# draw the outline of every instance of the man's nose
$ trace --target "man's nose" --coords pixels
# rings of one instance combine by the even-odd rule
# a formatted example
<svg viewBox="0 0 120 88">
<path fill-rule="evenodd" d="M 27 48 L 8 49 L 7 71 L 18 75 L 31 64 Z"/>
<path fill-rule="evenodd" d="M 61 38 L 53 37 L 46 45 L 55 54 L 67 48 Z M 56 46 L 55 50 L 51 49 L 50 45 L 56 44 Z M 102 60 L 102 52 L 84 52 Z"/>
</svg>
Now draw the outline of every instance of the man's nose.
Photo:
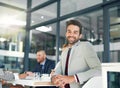
<svg viewBox="0 0 120 88">
<path fill-rule="evenodd" d="M 74 32 L 73 34 L 71 31 L 70 36 L 74 36 Z"/>
</svg>

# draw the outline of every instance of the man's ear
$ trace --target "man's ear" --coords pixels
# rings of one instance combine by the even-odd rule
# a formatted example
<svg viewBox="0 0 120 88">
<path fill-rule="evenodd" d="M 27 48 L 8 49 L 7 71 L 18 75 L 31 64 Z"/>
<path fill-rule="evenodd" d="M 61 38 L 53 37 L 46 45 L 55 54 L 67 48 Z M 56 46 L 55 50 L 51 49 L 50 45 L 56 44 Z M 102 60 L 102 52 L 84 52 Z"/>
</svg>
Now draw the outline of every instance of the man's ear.
<svg viewBox="0 0 120 88">
<path fill-rule="evenodd" d="M 44 58 L 46 58 L 46 55 L 44 55 Z"/>
<path fill-rule="evenodd" d="M 79 37 L 80 40 L 82 38 L 82 34 L 80 34 Z"/>
</svg>

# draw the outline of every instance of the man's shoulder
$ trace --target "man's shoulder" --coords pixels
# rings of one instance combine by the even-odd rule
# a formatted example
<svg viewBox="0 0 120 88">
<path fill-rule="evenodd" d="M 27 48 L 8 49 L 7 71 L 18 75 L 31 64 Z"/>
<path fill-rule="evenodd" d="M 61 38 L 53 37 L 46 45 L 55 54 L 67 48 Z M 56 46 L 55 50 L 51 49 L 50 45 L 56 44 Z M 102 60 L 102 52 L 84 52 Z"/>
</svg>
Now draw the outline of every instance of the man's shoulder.
<svg viewBox="0 0 120 88">
<path fill-rule="evenodd" d="M 92 43 L 88 41 L 80 41 L 79 46 L 80 44 L 87 45 L 92 45 Z"/>
<path fill-rule="evenodd" d="M 49 66 L 55 66 L 55 61 L 50 59 L 46 59 L 46 65 Z"/>
<path fill-rule="evenodd" d="M 83 48 L 81 49 L 85 48 L 89 48 L 94 46 L 88 41 L 81 41 L 75 46 L 78 46 L 74 48 Z"/>
<path fill-rule="evenodd" d="M 55 63 L 55 61 L 47 58 L 46 61 L 53 63 Z"/>
</svg>

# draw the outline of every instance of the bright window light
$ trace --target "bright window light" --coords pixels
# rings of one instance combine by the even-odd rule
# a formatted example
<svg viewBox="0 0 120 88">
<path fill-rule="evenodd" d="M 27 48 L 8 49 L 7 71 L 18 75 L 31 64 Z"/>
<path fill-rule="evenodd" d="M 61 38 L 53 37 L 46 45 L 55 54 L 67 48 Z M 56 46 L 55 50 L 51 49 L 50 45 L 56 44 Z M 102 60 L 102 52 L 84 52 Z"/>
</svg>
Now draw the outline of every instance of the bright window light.
<svg viewBox="0 0 120 88">
<path fill-rule="evenodd" d="M 6 41 L 6 39 L 1 37 L 0 40 L 0 42 L 2 42 Z"/>
<path fill-rule="evenodd" d="M 22 26 L 26 25 L 26 22 L 24 21 L 17 20 L 14 18 L 10 16 L 5 16 L 1 18 L 0 19 L 0 24 L 3 25 L 9 25 L 7 26 L 11 25 L 15 25 Z"/>
<path fill-rule="evenodd" d="M 52 27 L 50 26 L 51 27 L 42 26 L 35 29 L 42 32 L 47 32 L 52 31 Z"/>
</svg>

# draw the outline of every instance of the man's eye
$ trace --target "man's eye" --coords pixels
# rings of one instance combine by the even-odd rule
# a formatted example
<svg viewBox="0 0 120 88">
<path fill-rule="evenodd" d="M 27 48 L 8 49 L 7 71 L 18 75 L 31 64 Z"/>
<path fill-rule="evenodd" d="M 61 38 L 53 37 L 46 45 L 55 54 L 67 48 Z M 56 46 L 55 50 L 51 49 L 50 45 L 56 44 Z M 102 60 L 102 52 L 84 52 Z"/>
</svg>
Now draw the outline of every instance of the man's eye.
<svg viewBox="0 0 120 88">
<path fill-rule="evenodd" d="M 72 33 L 69 31 L 67 31 L 67 33 Z"/>
</svg>

